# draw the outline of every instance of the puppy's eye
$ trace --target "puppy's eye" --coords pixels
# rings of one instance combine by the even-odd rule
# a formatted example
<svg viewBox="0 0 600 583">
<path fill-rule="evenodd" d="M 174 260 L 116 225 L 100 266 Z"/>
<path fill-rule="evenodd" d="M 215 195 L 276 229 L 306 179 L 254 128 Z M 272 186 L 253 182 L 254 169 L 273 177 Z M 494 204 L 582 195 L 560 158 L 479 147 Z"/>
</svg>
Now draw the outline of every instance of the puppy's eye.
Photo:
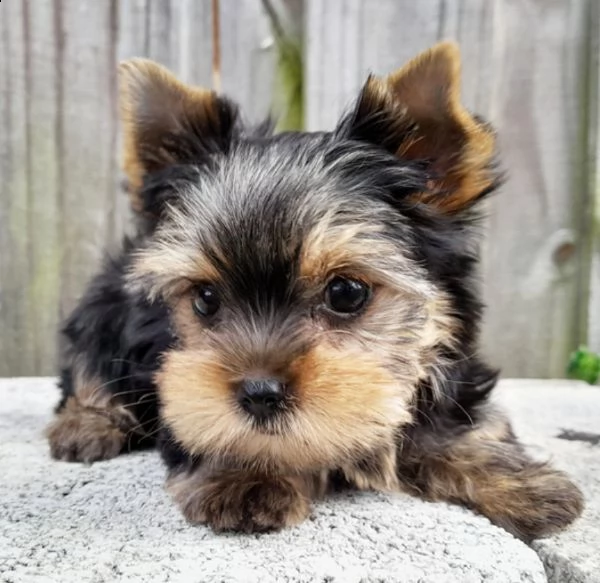
<svg viewBox="0 0 600 583">
<path fill-rule="evenodd" d="M 203 317 L 213 316 L 218 310 L 220 306 L 220 300 L 217 291 L 214 286 L 207 284 L 201 284 L 195 288 L 195 294 L 193 300 L 193 308 L 196 314 Z"/>
<path fill-rule="evenodd" d="M 337 276 L 331 280 L 327 286 L 325 296 L 325 301 L 328 308 L 333 311 L 343 314 L 350 314 L 358 312 L 367 302 L 370 296 L 370 288 L 365 284 L 359 281 L 353 279 Z"/>
</svg>

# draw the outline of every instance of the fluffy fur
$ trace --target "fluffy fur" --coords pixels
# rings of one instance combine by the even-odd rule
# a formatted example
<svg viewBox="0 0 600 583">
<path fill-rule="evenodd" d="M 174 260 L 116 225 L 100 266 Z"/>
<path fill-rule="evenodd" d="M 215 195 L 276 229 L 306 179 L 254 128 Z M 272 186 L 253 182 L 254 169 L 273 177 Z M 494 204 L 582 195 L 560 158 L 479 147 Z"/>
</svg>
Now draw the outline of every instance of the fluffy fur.
<svg viewBox="0 0 600 583">
<path fill-rule="evenodd" d="M 567 526 L 582 511 L 581 493 L 563 474 L 529 459 L 514 437 L 506 420 L 487 403 L 498 374 L 479 359 L 477 341 L 482 306 L 476 284 L 478 203 L 498 185 L 492 128 L 463 109 L 459 96 L 459 58 L 456 46 L 443 42 L 385 79 L 369 78 L 354 107 L 331 132 L 271 134 L 268 125 L 245 129 L 233 104 L 211 92 L 185 86 L 154 62 L 134 59 L 121 66 L 121 100 L 125 139 L 125 164 L 133 206 L 137 213 L 137 233 L 96 277 L 65 326 L 62 383 L 63 397 L 48 433 L 53 455 L 59 459 L 90 462 L 157 441 L 169 471 L 168 487 L 187 518 L 223 530 L 265 531 L 298 523 L 310 513 L 310 502 L 335 487 L 409 491 L 432 500 L 446 500 L 471 507 L 524 539 L 547 535 Z M 261 420 L 244 410 L 237 396 L 246 378 L 277 378 L 286 393 L 275 414 Z M 360 283 L 369 293 L 365 306 L 348 315 L 327 307 L 329 285 L 338 276 Z M 193 308 L 201 286 L 210 284 L 221 302 L 213 316 L 198 315 Z"/>
</svg>

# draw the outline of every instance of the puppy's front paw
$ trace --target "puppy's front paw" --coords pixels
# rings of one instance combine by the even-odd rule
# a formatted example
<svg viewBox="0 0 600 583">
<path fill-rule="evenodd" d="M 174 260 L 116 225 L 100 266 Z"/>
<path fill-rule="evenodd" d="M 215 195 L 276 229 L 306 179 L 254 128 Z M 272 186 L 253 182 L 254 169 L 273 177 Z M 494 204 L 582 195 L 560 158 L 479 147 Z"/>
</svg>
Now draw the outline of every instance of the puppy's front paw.
<svg viewBox="0 0 600 583">
<path fill-rule="evenodd" d="M 216 531 L 268 532 L 299 523 L 308 516 L 310 509 L 310 502 L 303 493 L 299 479 L 282 477 L 266 478 L 248 475 L 238 471 L 225 471 L 212 476 L 203 477 L 195 473 L 175 476 L 169 480 L 168 488 L 187 520 L 192 523 L 208 524 Z"/>
<path fill-rule="evenodd" d="M 66 407 L 60 412 L 46 430 L 46 434 L 49 441 L 50 451 L 53 458 L 64 461 L 90 463 L 96 461 L 110 459 L 117 456 L 122 450 L 126 440 L 126 434 L 121 428 L 117 426 L 111 417 L 91 408 L 80 407 L 68 403 Z"/>
<path fill-rule="evenodd" d="M 533 465 L 515 477 L 511 488 L 496 493 L 494 505 L 496 506 L 496 522 L 523 539 L 528 541 L 556 534 L 571 524 L 582 512 L 584 505 L 583 495 L 579 489 L 567 476 L 544 465 Z"/>
</svg>

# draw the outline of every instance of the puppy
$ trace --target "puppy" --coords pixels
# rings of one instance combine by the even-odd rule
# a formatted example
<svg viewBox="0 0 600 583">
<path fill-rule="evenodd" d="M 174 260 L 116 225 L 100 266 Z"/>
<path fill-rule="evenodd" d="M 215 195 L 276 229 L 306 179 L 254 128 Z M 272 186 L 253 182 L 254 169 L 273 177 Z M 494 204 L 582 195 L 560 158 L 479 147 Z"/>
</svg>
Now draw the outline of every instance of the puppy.
<svg viewBox="0 0 600 583">
<path fill-rule="evenodd" d="M 498 186 L 493 129 L 460 105 L 458 48 L 442 42 L 386 78 L 368 77 L 353 107 L 330 132 L 272 134 L 268 125 L 244 128 L 234 104 L 210 91 L 186 86 L 152 61 L 136 59 L 121 64 L 121 111 L 124 134 L 124 165 L 136 218 L 136 236 L 125 241 L 119 257 L 108 260 L 65 325 L 61 381 L 63 396 L 47 435 L 54 458 L 89 463 L 157 442 L 168 469 L 168 488 L 187 520 L 222 530 L 262 532 L 297 524 L 308 516 L 312 501 L 339 487 L 410 492 L 425 499 L 463 504 L 527 541 L 554 533 L 570 524 L 582 511 L 582 494 L 565 475 L 529 458 L 517 441 L 505 416 L 487 401 L 498 375 L 478 357 L 478 333 L 482 306 L 476 282 L 478 206 Z"/>
</svg>

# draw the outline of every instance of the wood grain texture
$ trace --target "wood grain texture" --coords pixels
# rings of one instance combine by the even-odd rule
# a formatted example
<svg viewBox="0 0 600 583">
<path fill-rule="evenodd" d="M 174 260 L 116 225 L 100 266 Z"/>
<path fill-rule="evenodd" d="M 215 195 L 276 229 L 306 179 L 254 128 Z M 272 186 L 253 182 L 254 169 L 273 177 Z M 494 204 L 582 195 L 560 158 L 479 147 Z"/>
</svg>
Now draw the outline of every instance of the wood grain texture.
<svg viewBox="0 0 600 583">
<path fill-rule="evenodd" d="M 116 163 L 115 154 L 117 135 L 116 108 L 116 0 L 108 2 L 82 2 L 78 0 L 61 0 L 63 46 L 60 67 L 61 96 L 59 106 L 61 117 L 59 128 L 60 135 L 61 199 L 61 230 L 63 238 L 62 285 L 60 308 L 61 317 L 69 311 L 81 293 L 84 284 L 98 268 L 107 246 L 114 246 L 119 235 L 116 231 L 115 197 L 120 194 L 116 187 Z"/>
<path fill-rule="evenodd" d="M 578 276 L 584 266 L 585 230 L 580 227 L 587 193 L 577 178 L 582 169 L 580 113 L 587 104 L 581 89 L 579 76 L 585 55 L 585 0 L 539 0 L 526 2 L 512 0 L 495 3 L 493 14 L 493 53 L 491 62 L 494 73 L 492 99 L 488 115 L 499 130 L 501 155 L 510 180 L 490 205 L 484 268 L 485 296 L 489 305 L 483 336 L 488 353 L 510 376 L 563 377 L 569 352 L 585 339 L 586 330 L 580 327 L 579 302 L 588 296 Z"/>
<path fill-rule="evenodd" d="M 273 46 L 270 41 L 271 33 L 268 20 L 259 0 L 248 0 L 240 2 L 233 0 L 221 0 L 221 29 L 222 91 L 244 106 L 241 111 L 251 123 L 261 122 L 270 113 L 274 81 L 275 62 Z"/>
<path fill-rule="evenodd" d="M 588 0 L 433 0 L 415 3 L 409 0 L 384 0 L 374 3 L 363 0 L 341 1 L 309 0 L 306 57 L 307 116 L 309 128 L 332 127 L 344 107 L 352 100 L 368 72 L 388 73 L 437 40 L 454 39 L 460 43 L 463 57 L 463 97 L 466 105 L 491 120 L 498 127 L 501 158 L 510 178 L 499 195 L 490 202 L 484 249 L 483 284 L 488 309 L 483 330 L 485 351 L 507 376 L 563 376 L 569 352 L 587 338 L 587 326 L 582 326 L 580 299 L 587 298 L 585 277 L 587 233 L 581 222 L 587 208 L 588 191 L 577 177 L 584 169 L 582 162 L 580 112 L 589 106 L 581 90 L 581 71 L 587 56 L 586 35 Z"/>
<path fill-rule="evenodd" d="M 2 198 L 0 206 L 0 242 L 1 246 L 0 273 L 1 290 L 0 295 L 0 370 L 10 370 L 22 375 L 29 366 L 35 371 L 36 355 L 36 327 L 35 316 L 32 312 L 33 301 L 30 296 L 32 264 L 31 231 L 31 213 L 30 202 L 32 195 L 29 173 L 29 141 L 31 130 L 28 120 L 28 80 L 27 67 L 31 57 L 28 44 L 29 28 L 24 3 L 14 2 L 2 6 L 0 49 L 2 65 L 0 76 L 1 121 L 0 140 L 2 148 L 0 191 Z"/>
<path fill-rule="evenodd" d="M 586 302 L 583 307 L 588 307 L 588 310 L 581 310 L 586 318 L 587 328 L 587 344 L 593 350 L 600 353 L 600 3 L 592 2 L 589 7 L 588 28 L 589 58 L 586 71 L 587 75 L 588 114 L 582 125 L 588 130 L 587 135 L 586 150 L 588 154 L 585 158 L 590 162 L 583 177 L 588 188 L 589 198 L 587 215 L 589 228 L 589 271 L 583 274 L 583 285 L 589 284 L 589 294 Z"/>
<path fill-rule="evenodd" d="M 57 25 L 49 4 L 40 4 L 35 11 L 30 3 L 23 3 L 27 24 L 27 37 L 26 44 L 28 55 L 26 66 L 27 102 L 28 169 L 29 192 L 28 208 L 30 217 L 28 237 L 30 251 L 29 312 L 35 334 L 30 340 L 31 350 L 35 351 L 34 371 L 41 371 L 54 362 L 56 355 L 56 344 L 50 335 L 58 328 L 58 312 L 56 308 L 60 300 L 61 288 L 60 270 L 62 251 L 60 231 L 60 177 L 58 161 L 60 154 L 56 137 L 57 124 L 60 116 L 58 99 L 57 70 L 55 65 L 59 52 L 56 41 Z M 45 342 L 38 342 L 38 338 L 45 338 Z"/>
</svg>

